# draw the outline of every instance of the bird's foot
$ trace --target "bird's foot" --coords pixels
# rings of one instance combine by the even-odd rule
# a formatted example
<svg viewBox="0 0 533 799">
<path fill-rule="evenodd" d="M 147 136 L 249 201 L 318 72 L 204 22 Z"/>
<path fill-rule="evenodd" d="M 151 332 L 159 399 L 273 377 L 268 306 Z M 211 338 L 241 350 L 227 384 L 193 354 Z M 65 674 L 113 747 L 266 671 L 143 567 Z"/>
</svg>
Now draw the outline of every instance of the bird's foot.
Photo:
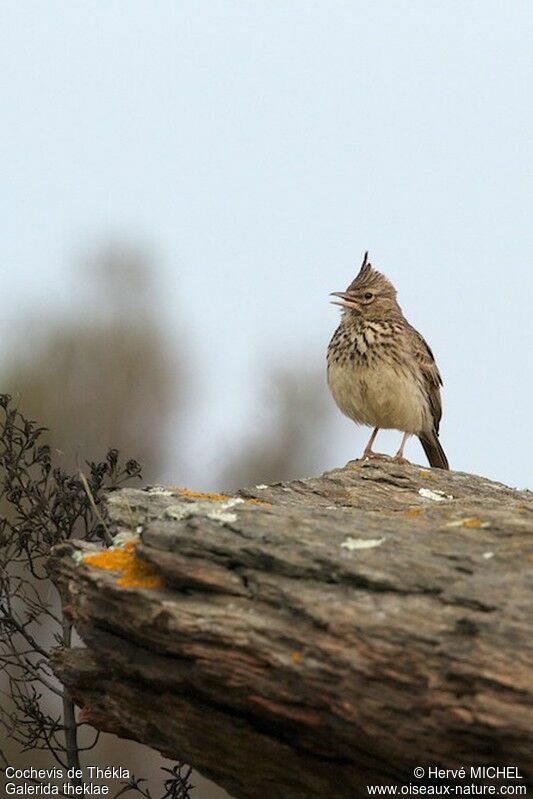
<svg viewBox="0 0 533 799">
<path fill-rule="evenodd" d="M 386 454 L 373 452 L 372 450 L 365 450 L 362 456 L 362 460 L 391 460 L 390 456 Z"/>
<path fill-rule="evenodd" d="M 403 455 L 397 453 L 397 454 L 390 459 L 392 462 L 400 464 L 410 464 L 410 460 L 409 462 Z"/>
</svg>

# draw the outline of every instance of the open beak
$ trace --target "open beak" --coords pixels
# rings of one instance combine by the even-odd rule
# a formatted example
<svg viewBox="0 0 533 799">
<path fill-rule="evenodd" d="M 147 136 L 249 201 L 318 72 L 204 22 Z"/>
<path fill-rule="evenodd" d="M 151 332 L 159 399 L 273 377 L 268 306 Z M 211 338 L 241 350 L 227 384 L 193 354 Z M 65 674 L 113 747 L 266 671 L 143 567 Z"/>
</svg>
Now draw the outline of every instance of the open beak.
<svg viewBox="0 0 533 799">
<path fill-rule="evenodd" d="M 357 309 L 357 306 L 354 301 L 352 296 L 345 292 L 333 292 L 329 295 L 339 298 L 339 299 L 331 301 L 331 303 L 346 308 Z"/>
</svg>

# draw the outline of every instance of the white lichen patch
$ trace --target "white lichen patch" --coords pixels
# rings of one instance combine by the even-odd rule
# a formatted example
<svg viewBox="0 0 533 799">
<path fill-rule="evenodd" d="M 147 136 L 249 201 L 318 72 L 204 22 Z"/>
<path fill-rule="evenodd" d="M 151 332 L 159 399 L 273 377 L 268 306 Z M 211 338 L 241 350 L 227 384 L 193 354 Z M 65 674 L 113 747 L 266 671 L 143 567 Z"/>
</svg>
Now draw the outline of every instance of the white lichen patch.
<svg viewBox="0 0 533 799">
<path fill-rule="evenodd" d="M 383 544 L 386 539 L 385 537 L 376 539 L 357 539 L 349 537 L 341 543 L 341 547 L 351 551 L 374 548 Z"/>
<path fill-rule="evenodd" d="M 72 557 L 75 563 L 77 564 L 81 563 L 84 557 L 85 553 L 79 550 L 74 550 L 72 554 Z"/>
<path fill-rule="evenodd" d="M 122 547 L 124 544 L 133 539 L 138 539 L 139 535 L 137 534 L 139 533 L 133 534 L 129 531 L 122 531 L 113 537 L 113 542 L 112 547 Z M 140 529 L 139 532 L 142 531 L 142 527 L 139 525 Z"/>
<path fill-rule="evenodd" d="M 166 496 L 172 496 L 176 493 L 162 486 L 153 486 L 148 489 L 148 493 L 157 495 Z"/>
<path fill-rule="evenodd" d="M 237 521 L 237 515 L 231 512 L 225 511 L 219 508 L 218 508 L 206 514 L 209 519 L 223 523 L 232 523 Z"/>
<path fill-rule="evenodd" d="M 194 515 L 194 507 L 201 503 L 190 503 L 192 504 L 174 505 L 167 507 L 165 511 L 165 515 L 170 518 L 179 521 Z"/>
<path fill-rule="evenodd" d="M 447 495 L 443 492 L 438 490 L 434 490 L 427 488 L 420 488 L 418 491 L 419 495 L 426 499 L 438 502 L 449 500 L 455 498 L 451 495 Z"/>
<path fill-rule="evenodd" d="M 237 519 L 237 515 L 229 509 L 246 502 L 241 497 L 234 497 L 223 502 L 210 500 L 203 500 L 174 505 L 168 507 L 165 512 L 168 517 L 179 521 L 196 516 L 202 516 L 221 523 L 234 523 Z"/>
<path fill-rule="evenodd" d="M 254 487 L 258 490 L 263 490 L 268 488 L 268 485 L 264 484 L 259 484 Z"/>
<path fill-rule="evenodd" d="M 485 559 L 490 559 L 494 557 L 495 553 L 490 551 L 483 553 L 482 557 Z"/>
</svg>

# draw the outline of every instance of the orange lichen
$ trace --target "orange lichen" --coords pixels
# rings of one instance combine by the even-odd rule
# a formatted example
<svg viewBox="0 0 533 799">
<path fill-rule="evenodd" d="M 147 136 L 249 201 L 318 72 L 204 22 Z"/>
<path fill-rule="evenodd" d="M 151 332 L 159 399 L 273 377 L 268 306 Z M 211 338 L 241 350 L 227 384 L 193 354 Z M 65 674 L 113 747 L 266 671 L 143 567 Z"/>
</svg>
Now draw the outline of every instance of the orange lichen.
<svg viewBox="0 0 533 799">
<path fill-rule="evenodd" d="M 491 526 L 491 523 L 487 521 L 483 521 L 477 517 L 468 517 L 448 523 L 446 526 L 450 528 L 455 528 L 464 527 L 472 529 L 487 528 Z"/>
<path fill-rule="evenodd" d="M 470 517 L 462 520 L 463 526 L 469 528 L 478 528 L 486 526 L 479 518 L 475 517 Z"/>
<path fill-rule="evenodd" d="M 203 492 L 196 491 L 188 488 L 170 487 L 171 489 L 175 489 L 182 496 L 190 498 L 217 501 L 227 501 L 235 498 L 229 495 L 219 493 Z M 266 505 L 271 504 L 262 500 L 253 498 L 247 498 L 243 501 L 248 504 L 262 504 Z"/>
<path fill-rule="evenodd" d="M 115 547 L 98 552 L 86 554 L 83 558 L 83 562 L 96 568 L 119 573 L 115 584 L 125 587 L 157 588 L 163 586 L 163 580 L 148 563 L 135 555 L 135 549 L 138 539 L 131 539 L 120 547 Z"/>
<path fill-rule="evenodd" d="M 419 507 L 412 507 L 414 508 L 410 508 L 403 513 L 407 517 L 415 517 L 423 513 L 423 509 Z"/>
<path fill-rule="evenodd" d="M 178 488 L 178 493 L 182 496 L 199 499 L 202 499 L 216 501 L 224 501 L 228 500 L 232 498 L 231 496 L 219 493 L 203 492 L 195 491 L 191 489 L 185 488 Z"/>
<path fill-rule="evenodd" d="M 291 654 L 290 658 L 292 662 L 292 663 L 297 664 L 300 662 L 302 656 L 302 652 L 297 650 L 296 650 L 291 653 Z"/>
</svg>

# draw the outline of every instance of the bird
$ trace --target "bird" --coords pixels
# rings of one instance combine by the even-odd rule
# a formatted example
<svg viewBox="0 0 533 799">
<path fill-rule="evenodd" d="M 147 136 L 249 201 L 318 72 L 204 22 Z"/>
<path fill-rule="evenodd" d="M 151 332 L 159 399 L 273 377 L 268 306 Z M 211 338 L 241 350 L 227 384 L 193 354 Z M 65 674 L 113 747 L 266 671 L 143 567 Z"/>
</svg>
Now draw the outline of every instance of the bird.
<svg viewBox="0 0 533 799">
<path fill-rule="evenodd" d="M 393 429 L 403 432 L 400 446 L 392 461 L 406 462 L 403 454 L 406 442 L 412 434 L 418 437 L 431 466 L 449 470 L 448 460 L 439 440 L 439 428 L 442 412 L 440 389 L 442 380 L 431 349 L 420 333 L 407 321 L 397 301 L 397 292 L 388 278 L 371 265 L 366 251 L 358 274 L 345 291 L 335 291 L 329 295 L 337 298 L 331 302 L 342 307 L 342 318 L 330 341 L 327 352 L 327 376 L 329 388 L 340 411 L 358 424 L 371 426 L 373 431 L 363 453 L 363 459 L 389 457 L 373 451 L 372 447 L 380 429 Z"/>
</svg>

